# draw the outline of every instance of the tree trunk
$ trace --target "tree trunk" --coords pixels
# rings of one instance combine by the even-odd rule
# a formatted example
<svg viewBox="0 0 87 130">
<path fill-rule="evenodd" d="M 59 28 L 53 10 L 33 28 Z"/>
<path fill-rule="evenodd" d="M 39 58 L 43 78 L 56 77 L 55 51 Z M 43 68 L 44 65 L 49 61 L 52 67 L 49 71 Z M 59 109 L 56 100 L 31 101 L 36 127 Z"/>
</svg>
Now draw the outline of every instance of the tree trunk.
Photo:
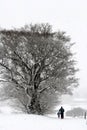
<svg viewBox="0 0 87 130">
<path fill-rule="evenodd" d="M 29 107 L 30 113 L 35 114 L 42 115 L 40 106 L 39 97 L 38 93 L 36 92 L 35 91 L 32 95 L 31 101 Z"/>
</svg>

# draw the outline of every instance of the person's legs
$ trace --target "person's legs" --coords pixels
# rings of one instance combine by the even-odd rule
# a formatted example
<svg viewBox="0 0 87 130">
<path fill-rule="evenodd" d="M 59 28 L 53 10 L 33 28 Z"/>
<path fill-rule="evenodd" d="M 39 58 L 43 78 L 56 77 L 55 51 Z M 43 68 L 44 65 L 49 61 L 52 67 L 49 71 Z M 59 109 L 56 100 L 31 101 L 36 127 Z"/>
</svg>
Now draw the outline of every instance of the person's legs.
<svg viewBox="0 0 87 130">
<path fill-rule="evenodd" d="M 65 118 L 64 117 L 64 114 L 62 112 L 61 114 L 61 119 Z"/>
<path fill-rule="evenodd" d="M 58 113 L 58 118 L 60 118 L 60 113 Z"/>
</svg>

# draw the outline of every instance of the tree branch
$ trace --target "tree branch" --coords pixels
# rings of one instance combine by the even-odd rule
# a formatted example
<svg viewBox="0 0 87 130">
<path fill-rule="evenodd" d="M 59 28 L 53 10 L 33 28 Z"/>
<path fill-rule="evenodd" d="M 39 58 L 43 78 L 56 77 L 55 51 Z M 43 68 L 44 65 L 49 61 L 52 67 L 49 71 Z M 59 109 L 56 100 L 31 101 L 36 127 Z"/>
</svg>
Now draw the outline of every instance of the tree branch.
<svg viewBox="0 0 87 130">
<path fill-rule="evenodd" d="M 26 67 L 30 74 L 31 74 L 31 70 L 23 60 L 20 56 L 21 55 L 17 54 L 14 50 L 14 54 L 21 60 L 22 65 L 24 65 Z"/>
<path fill-rule="evenodd" d="M 41 93 L 50 88 L 51 87 L 44 87 L 46 88 L 43 88 L 38 92 Z"/>
<path fill-rule="evenodd" d="M 5 69 L 11 72 L 11 69 L 2 63 L 0 63 L 1 66 L 5 68 L 7 68 Z"/>
</svg>

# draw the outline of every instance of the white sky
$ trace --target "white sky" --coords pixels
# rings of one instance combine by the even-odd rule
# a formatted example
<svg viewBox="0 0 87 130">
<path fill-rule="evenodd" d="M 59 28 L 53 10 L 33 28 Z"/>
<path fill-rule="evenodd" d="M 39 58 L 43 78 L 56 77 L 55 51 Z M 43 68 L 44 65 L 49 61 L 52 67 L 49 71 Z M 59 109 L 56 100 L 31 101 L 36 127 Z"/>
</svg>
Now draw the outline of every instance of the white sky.
<svg viewBox="0 0 87 130">
<path fill-rule="evenodd" d="M 71 36 L 72 40 L 72 42 L 76 42 L 76 44 L 74 48 L 77 53 L 76 56 L 78 62 L 77 66 L 79 67 L 80 71 L 78 74 L 80 79 L 80 85 L 78 89 L 76 91 L 74 95 L 75 97 L 86 98 L 87 98 L 87 63 L 86 59 L 87 51 L 87 0 L 0 0 L 0 26 L 4 28 L 19 27 L 23 26 L 23 25 L 31 23 L 31 22 L 34 23 L 48 22 L 49 24 L 53 25 L 53 28 L 57 30 L 58 29 L 68 32 L 66 33 Z"/>
</svg>

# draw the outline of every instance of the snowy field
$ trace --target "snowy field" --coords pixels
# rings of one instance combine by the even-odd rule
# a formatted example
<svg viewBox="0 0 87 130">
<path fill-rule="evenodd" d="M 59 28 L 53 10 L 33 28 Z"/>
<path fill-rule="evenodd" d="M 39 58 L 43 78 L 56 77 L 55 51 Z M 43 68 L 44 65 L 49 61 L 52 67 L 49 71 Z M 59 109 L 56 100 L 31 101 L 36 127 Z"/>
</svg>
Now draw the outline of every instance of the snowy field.
<svg viewBox="0 0 87 130">
<path fill-rule="evenodd" d="M 19 114 L 14 114 L 16 115 L 10 114 L 0 114 L 0 130 L 87 130 L 87 121 L 85 119 L 69 118 L 65 117 L 65 119 L 57 119 L 57 117 L 40 116 L 35 115 Z"/>
</svg>

